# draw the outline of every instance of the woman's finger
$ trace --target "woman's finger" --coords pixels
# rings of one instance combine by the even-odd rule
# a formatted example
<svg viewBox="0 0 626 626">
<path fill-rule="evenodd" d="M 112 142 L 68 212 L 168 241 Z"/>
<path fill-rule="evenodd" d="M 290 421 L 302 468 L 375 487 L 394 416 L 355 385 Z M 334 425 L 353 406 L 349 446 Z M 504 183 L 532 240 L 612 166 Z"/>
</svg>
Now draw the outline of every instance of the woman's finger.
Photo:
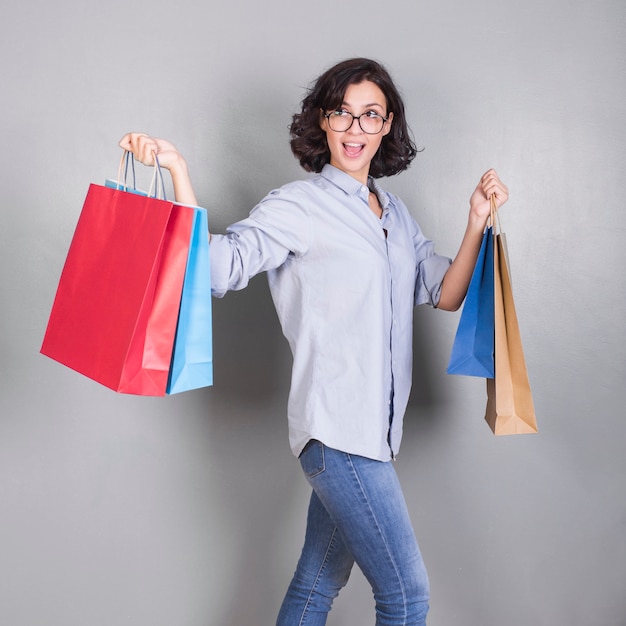
<svg viewBox="0 0 626 626">
<path fill-rule="evenodd" d="M 154 154 L 158 152 L 158 145 L 155 139 L 144 133 L 127 133 L 119 142 L 120 147 L 131 152 L 135 159 L 146 165 L 154 165 Z"/>
</svg>

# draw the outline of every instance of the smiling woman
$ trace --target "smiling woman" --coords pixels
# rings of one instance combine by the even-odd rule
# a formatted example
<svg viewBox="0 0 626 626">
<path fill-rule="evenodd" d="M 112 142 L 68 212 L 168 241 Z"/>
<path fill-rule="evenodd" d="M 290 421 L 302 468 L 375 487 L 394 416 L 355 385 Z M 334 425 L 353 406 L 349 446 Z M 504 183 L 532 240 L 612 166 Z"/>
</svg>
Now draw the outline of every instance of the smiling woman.
<svg viewBox="0 0 626 626">
<path fill-rule="evenodd" d="M 370 81 L 349 85 L 345 93 L 342 108 L 325 114 L 322 118 L 321 128 L 326 134 L 327 143 L 331 154 L 330 164 L 347 173 L 366 185 L 369 174 L 370 164 L 379 149 L 384 136 L 390 133 L 394 112 L 387 113 L 387 105 L 385 95 L 377 85 Z"/>
<path fill-rule="evenodd" d="M 225 235 L 211 235 L 211 289 L 215 296 L 246 287 L 251 277 L 266 270 L 275 306 L 294 357 L 288 411 L 290 445 L 312 489 L 303 551 L 278 616 L 277 626 L 323 626 L 336 596 L 347 581 L 355 562 L 364 573 L 374 593 L 378 626 L 423 626 L 429 606 L 428 578 L 392 460 L 398 453 L 411 381 L 413 305 L 425 304 L 444 309 L 456 309 L 464 299 L 493 199 L 499 207 L 509 194 L 493 169 L 483 175 L 471 197 L 467 229 L 455 261 L 437 254 L 401 200 L 383 189 L 376 179 L 404 171 L 416 154 L 405 118 L 403 102 L 386 69 L 370 59 L 350 59 L 323 73 L 306 96 L 290 127 L 292 151 L 304 168 L 317 176 L 285 185 L 267 195 L 244 220 L 230 226 Z M 152 164 L 156 152 L 162 166 L 171 171 L 177 201 L 197 204 L 185 160 L 171 143 L 136 132 L 126 135 L 119 143 L 146 164 Z"/>
<path fill-rule="evenodd" d="M 393 126 L 370 164 L 370 175 L 376 178 L 395 175 L 406 169 L 417 154 L 406 119 L 404 103 L 388 71 L 374 60 L 357 58 L 344 61 L 329 69 L 319 77 L 303 100 L 301 111 L 294 115 L 290 129 L 292 151 L 304 169 L 313 172 L 320 172 L 322 168 L 330 159 L 329 147 L 326 141 L 326 133 L 320 128 L 321 115 L 343 109 L 347 91 L 353 85 L 369 82 L 377 86 L 382 94 L 384 110 L 392 112 L 394 117 Z"/>
</svg>

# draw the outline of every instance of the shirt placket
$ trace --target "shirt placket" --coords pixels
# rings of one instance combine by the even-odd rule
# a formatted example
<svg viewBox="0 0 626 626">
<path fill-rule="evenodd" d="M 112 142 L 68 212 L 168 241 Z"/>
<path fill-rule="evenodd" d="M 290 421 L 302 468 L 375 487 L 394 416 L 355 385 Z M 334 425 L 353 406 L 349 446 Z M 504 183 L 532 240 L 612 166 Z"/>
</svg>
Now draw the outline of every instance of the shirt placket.
<svg viewBox="0 0 626 626">
<path fill-rule="evenodd" d="M 392 223 L 388 203 L 381 201 L 380 195 L 376 194 L 383 205 L 383 213 L 380 219 L 373 214 L 369 207 L 369 195 L 370 191 L 377 193 L 376 186 L 374 182 L 371 189 L 362 185 L 357 194 L 367 207 L 369 218 L 376 220 L 379 234 L 383 241 L 387 265 L 389 292 L 388 291 L 389 305 L 388 338 L 389 344 L 389 358 L 388 369 L 389 373 L 388 392 L 388 419 L 387 442 L 392 460 L 395 460 L 393 436 L 394 416 L 394 328 L 397 324 L 395 316 L 394 303 L 394 289 L 392 263 L 389 247 L 389 238 L 387 234 L 392 227 Z"/>
<path fill-rule="evenodd" d="M 392 459 L 395 460 L 393 441 L 394 408 L 394 329 L 397 323 L 396 321 L 394 303 L 394 286 L 392 266 L 392 261 L 389 246 L 389 238 L 388 234 L 391 227 L 391 221 L 388 208 L 386 207 L 381 218 L 381 229 L 386 233 L 385 238 L 385 248 L 387 263 L 389 286 L 389 291 L 388 295 L 389 299 L 390 316 L 389 335 L 389 371 L 390 373 L 388 407 L 388 424 L 387 441 Z"/>
</svg>

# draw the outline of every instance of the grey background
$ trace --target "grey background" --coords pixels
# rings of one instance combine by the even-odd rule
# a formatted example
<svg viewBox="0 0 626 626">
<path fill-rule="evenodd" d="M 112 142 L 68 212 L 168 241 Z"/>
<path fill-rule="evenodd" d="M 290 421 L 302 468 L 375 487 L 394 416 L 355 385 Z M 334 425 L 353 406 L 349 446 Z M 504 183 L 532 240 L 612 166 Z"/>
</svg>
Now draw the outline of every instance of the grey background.
<svg viewBox="0 0 626 626">
<path fill-rule="evenodd" d="M 509 242 L 516 300 L 541 434 L 496 439 L 482 420 L 485 398 L 483 382 L 444 374 L 458 316 L 422 308 L 416 311 L 414 388 L 398 468 L 432 581 L 431 626 L 624 626 L 626 622 L 626 529 L 623 390 L 626 368 L 624 347 L 626 6 L 622 0 L 564 0 L 313 3 L 289 0 L 211 2 L 27 1 L 4 6 L 0 23 L 2 222 L 0 229 L 1 343 L 0 386 L 0 623 L 9 626 L 259 626 L 273 623 L 300 549 L 309 490 L 287 445 L 286 404 L 290 358 L 262 276 L 246 290 L 214 303 L 215 387 L 164 399 L 119 396 L 38 354 L 57 283 L 88 184 L 117 175 L 118 139 L 129 129 L 171 138 L 188 158 L 200 202 L 210 209 L 210 227 L 217 232 L 243 215 L 271 188 L 303 175 L 287 147 L 287 126 L 310 80 L 329 65 L 348 56 L 373 56 L 387 64 L 403 91 L 416 141 L 425 148 L 409 171 L 384 183 L 403 197 L 440 252 L 453 255 L 464 231 L 469 195 L 483 171 L 493 165 L 511 188 L 511 200 L 501 214 Z M 373 624 L 373 600 L 357 569 L 328 621 L 330 625 Z"/>
</svg>

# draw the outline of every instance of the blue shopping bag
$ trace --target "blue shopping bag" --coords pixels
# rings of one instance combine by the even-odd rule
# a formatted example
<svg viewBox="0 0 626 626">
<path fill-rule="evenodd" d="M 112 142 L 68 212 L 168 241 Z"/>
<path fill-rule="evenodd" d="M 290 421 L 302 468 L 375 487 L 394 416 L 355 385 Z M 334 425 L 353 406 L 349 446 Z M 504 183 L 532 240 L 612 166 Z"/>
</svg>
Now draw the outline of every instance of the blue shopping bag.
<svg viewBox="0 0 626 626">
<path fill-rule="evenodd" d="M 203 208 L 193 207 L 195 212 L 186 271 L 181 299 L 177 329 L 167 389 L 167 394 L 172 394 L 213 385 L 212 320 L 212 307 L 210 281 L 210 271 L 207 211 Z"/>
<path fill-rule="evenodd" d="M 490 226 L 484 232 L 480 250 L 468 290 L 451 352 L 447 373 L 451 374 L 491 378 L 495 377 L 494 351 L 495 337 L 494 272 L 494 253 L 493 230 Z"/>
</svg>

